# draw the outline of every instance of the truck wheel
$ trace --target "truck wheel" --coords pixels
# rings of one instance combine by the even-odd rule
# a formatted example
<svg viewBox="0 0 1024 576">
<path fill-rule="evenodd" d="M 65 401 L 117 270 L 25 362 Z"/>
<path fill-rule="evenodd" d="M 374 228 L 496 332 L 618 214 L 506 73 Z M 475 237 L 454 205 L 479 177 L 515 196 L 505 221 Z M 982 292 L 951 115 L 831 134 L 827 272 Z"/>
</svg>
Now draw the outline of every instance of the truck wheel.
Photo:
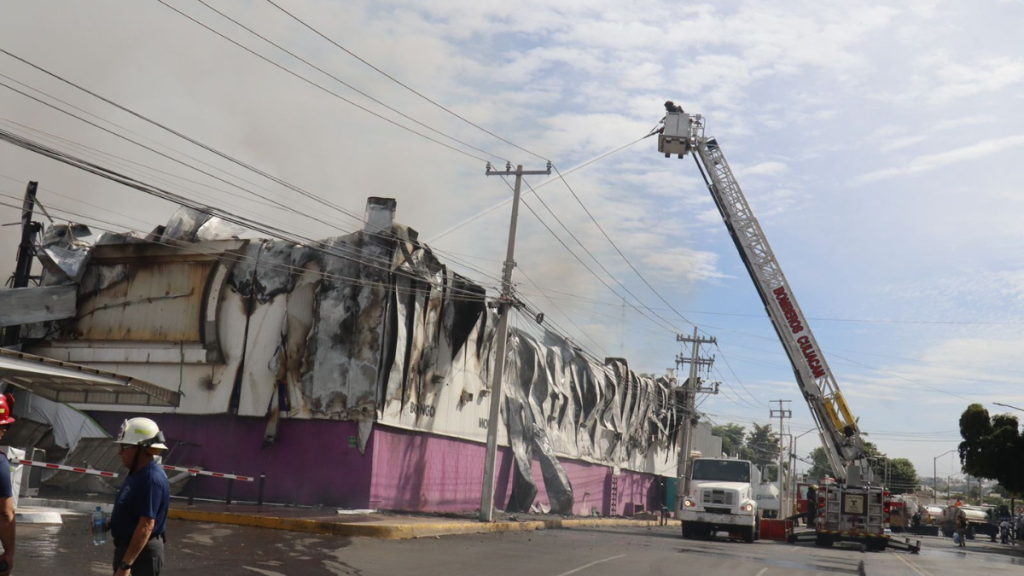
<svg viewBox="0 0 1024 576">
<path fill-rule="evenodd" d="M 753 543 L 755 539 L 755 527 L 746 527 L 743 531 L 743 539 L 745 543 Z"/>
<path fill-rule="evenodd" d="M 694 536 L 694 531 L 692 525 L 691 525 L 683 521 L 682 526 L 682 539 L 692 539 Z"/>
<path fill-rule="evenodd" d="M 815 541 L 816 546 L 823 547 L 832 547 L 833 541 L 831 537 L 826 535 L 818 534 Z"/>
</svg>

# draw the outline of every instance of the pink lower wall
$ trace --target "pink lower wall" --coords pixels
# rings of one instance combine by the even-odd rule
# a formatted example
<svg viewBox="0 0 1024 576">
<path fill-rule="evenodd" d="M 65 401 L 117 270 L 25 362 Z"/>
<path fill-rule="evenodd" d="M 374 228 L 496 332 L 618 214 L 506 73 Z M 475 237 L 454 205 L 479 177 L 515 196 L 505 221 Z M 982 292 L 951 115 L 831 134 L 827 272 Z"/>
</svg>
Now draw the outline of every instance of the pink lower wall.
<svg viewBox="0 0 1024 576">
<path fill-rule="evenodd" d="M 474 442 L 375 425 L 364 455 L 350 444 L 358 432 L 353 422 L 318 420 L 281 420 L 277 443 L 262 448 L 265 419 L 224 415 L 189 415 L 161 414 L 153 416 L 172 446 L 179 444 L 169 455 L 166 462 L 252 476 L 266 475 L 264 498 L 267 502 L 433 512 L 462 512 L 479 510 L 485 446 Z M 595 506 L 602 517 L 612 514 L 612 470 L 608 467 L 575 460 L 560 460 L 572 484 L 575 498 L 574 514 L 589 515 Z M 662 489 L 657 476 L 623 470 L 617 479 L 615 515 L 630 514 L 637 504 L 648 510 L 660 507 Z M 504 509 L 511 490 L 512 453 L 506 448 L 499 448 L 495 506 Z M 199 477 L 196 482 L 196 497 L 224 498 L 227 487 L 225 480 Z M 97 422 L 114 435 L 127 415 L 110 412 L 90 412 Z M 256 483 L 235 482 L 234 495 L 235 500 L 256 500 Z M 532 474 L 539 491 L 535 502 L 549 504 L 538 460 L 533 461 Z"/>
<path fill-rule="evenodd" d="M 434 436 L 377 425 L 374 431 L 373 471 L 370 489 L 370 506 L 375 508 L 419 511 L 464 512 L 479 509 L 485 449 L 483 444 L 439 436 Z M 612 470 L 608 467 L 575 460 L 562 459 L 561 463 L 572 483 L 575 499 L 574 514 L 588 515 L 595 506 L 601 515 L 611 514 Z M 656 476 L 623 470 L 617 480 L 616 514 L 621 515 L 638 506 L 648 509 L 660 508 L 662 489 Z M 499 448 L 495 506 L 503 510 L 511 491 L 510 473 L 513 459 L 508 448 Z M 535 458 L 531 472 L 538 488 L 536 502 L 549 504 L 539 463 Z"/>
<path fill-rule="evenodd" d="M 355 422 L 281 419 L 277 441 L 266 448 L 262 447 L 266 419 L 223 415 L 201 415 L 154 414 L 150 416 L 158 423 L 173 450 L 165 456 L 167 463 L 201 467 L 207 470 L 253 476 L 265 475 L 264 499 L 268 502 L 360 508 L 367 508 L 372 468 L 373 440 L 371 436 L 364 455 L 349 443 L 358 434 Z M 195 496 L 224 499 L 228 487 L 225 480 L 199 476 L 196 481 Z M 90 412 L 91 416 L 106 430 L 115 435 L 127 413 Z M 256 501 L 257 483 L 235 482 L 232 496 L 237 500 Z"/>
</svg>

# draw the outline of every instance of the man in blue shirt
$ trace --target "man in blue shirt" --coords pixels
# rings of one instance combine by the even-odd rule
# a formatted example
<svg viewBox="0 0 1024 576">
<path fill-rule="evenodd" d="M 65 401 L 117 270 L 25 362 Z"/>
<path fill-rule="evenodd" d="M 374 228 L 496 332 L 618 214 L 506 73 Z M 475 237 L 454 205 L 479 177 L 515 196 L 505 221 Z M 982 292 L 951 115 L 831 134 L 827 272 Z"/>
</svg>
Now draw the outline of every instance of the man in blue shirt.
<svg viewBox="0 0 1024 576">
<path fill-rule="evenodd" d="M 15 539 L 15 513 L 10 464 L 5 454 L 0 453 L 0 542 L 4 550 L 0 558 L 0 576 L 7 576 L 12 570 L 14 563 Z M 0 395 L 0 438 L 1 440 L 15 420 L 11 415 L 15 399 L 11 393 Z"/>
<path fill-rule="evenodd" d="M 129 473 L 118 493 L 108 526 L 112 534 L 115 547 L 114 564 L 115 576 L 158 576 L 163 565 L 166 521 L 169 504 L 169 484 L 165 473 L 154 457 L 162 450 L 166 450 L 163 436 L 155 422 L 147 418 L 133 418 L 123 423 L 115 442 L 121 445 L 120 456 Z"/>
</svg>

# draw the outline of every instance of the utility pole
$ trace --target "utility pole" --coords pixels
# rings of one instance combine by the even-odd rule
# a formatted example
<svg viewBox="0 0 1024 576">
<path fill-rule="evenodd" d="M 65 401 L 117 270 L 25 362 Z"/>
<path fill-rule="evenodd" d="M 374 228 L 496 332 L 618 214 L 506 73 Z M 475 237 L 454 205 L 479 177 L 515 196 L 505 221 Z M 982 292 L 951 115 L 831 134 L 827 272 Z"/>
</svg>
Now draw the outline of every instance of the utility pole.
<svg viewBox="0 0 1024 576">
<path fill-rule="evenodd" d="M 780 500 L 779 505 L 779 518 L 785 518 L 785 497 L 783 477 L 783 468 L 784 456 L 782 448 L 782 441 L 784 433 L 784 419 L 792 418 L 792 414 L 791 410 L 784 407 L 784 405 L 792 402 L 789 400 L 773 400 L 779 404 L 779 409 L 770 409 L 770 417 L 773 418 L 777 416 L 780 420 L 779 439 L 778 473 L 779 495 Z"/>
<path fill-rule="evenodd" d="M 678 504 L 689 492 L 691 472 L 690 456 L 692 444 L 693 426 L 697 421 L 695 397 L 700 393 L 718 394 L 718 385 L 708 388 L 701 387 L 698 376 L 700 366 L 707 366 L 710 370 L 715 358 L 700 358 L 700 344 L 716 344 L 718 340 L 714 337 L 699 337 L 698 328 L 694 326 L 693 337 L 681 334 L 677 335 L 677 342 L 692 343 L 690 358 L 686 358 L 682 353 L 676 356 L 677 367 L 689 363 L 689 376 L 683 384 L 683 420 L 680 432 L 677 471 L 677 495 L 676 509 L 678 513 Z"/>
<path fill-rule="evenodd" d="M 524 171 L 522 165 L 518 165 L 514 173 L 510 163 L 506 163 L 505 172 L 493 170 L 489 162 L 486 167 L 485 175 L 516 176 L 513 194 L 513 201 L 506 257 L 503 266 L 502 295 L 497 304 L 500 317 L 496 333 L 495 360 L 491 389 L 480 513 L 480 521 L 489 522 L 493 520 L 494 486 L 498 428 L 501 413 L 502 385 L 506 353 L 509 311 L 514 301 L 514 291 L 512 280 L 515 263 L 514 258 L 522 177 L 526 175 L 551 175 L 552 165 L 548 162 L 546 170 Z"/>
<path fill-rule="evenodd" d="M 33 236 L 39 231 L 40 225 L 32 220 L 34 208 L 36 202 L 37 182 L 29 181 L 24 197 L 21 223 L 22 229 L 21 241 L 18 248 L 16 268 L 9 284 L 11 288 L 24 288 L 28 286 L 30 278 L 34 252 L 32 241 Z M 20 326 L 9 326 L 4 329 L 3 340 L 0 344 L 4 347 L 17 346 L 20 336 Z"/>
</svg>

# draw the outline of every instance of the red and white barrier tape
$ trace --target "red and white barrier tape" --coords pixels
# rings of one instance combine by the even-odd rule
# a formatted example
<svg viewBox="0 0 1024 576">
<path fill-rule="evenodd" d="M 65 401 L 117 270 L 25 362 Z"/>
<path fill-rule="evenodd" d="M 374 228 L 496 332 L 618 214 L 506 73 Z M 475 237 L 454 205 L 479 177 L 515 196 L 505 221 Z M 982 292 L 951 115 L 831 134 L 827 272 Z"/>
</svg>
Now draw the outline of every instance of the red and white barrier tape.
<svg viewBox="0 0 1024 576">
<path fill-rule="evenodd" d="M 13 459 L 12 464 L 16 465 L 20 464 L 24 465 L 72 472 L 90 475 L 94 475 L 112 478 L 117 478 L 119 475 L 113 472 L 103 471 L 80 467 L 70 466 L 43 462 L 39 462 L 21 459 L 23 460 Z"/>
<path fill-rule="evenodd" d="M 194 475 L 199 475 L 215 477 L 215 478 L 230 479 L 242 481 L 253 482 L 255 478 L 232 474 L 222 473 L 184 467 L 164 465 L 163 468 L 166 470 L 183 472 L 187 472 Z"/>
<path fill-rule="evenodd" d="M 62 465 L 58 464 L 25 460 L 14 459 L 11 463 L 15 465 L 19 464 L 91 475 L 113 478 L 117 478 L 119 475 L 113 472 L 103 471 L 80 467 Z M 187 472 L 193 475 L 199 475 L 250 482 L 254 481 L 253 477 L 222 473 L 176 466 L 162 465 L 162 469 L 172 471 Z"/>
</svg>

